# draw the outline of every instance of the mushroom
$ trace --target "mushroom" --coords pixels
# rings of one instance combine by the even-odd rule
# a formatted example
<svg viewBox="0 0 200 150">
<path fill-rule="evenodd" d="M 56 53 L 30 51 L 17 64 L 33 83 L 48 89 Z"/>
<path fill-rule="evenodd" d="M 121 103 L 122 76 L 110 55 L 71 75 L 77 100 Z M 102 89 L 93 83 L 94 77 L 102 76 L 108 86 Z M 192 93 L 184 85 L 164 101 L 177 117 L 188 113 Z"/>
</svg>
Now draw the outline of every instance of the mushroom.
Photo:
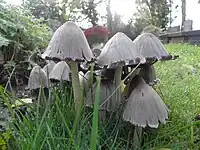
<svg viewBox="0 0 200 150">
<path fill-rule="evenodd" d="M 123 119 L 135 125 L 141 127 L 145 128 L 144 127 L 148 126 L 152 128 L 157 128 L 160 122 L 165 124 L 167 119 L 168 119 L 168 109 L 160 97 L 153 88 L 146 83 L 141 76 L 136 76 L 133 80 L 131 89 L 132 88 L 133 89 L 125 105 L 125 107 L 123 115 Z"/>
<path fill-rule="evenodd" d="M 143 63 L 144 58 L 136 51 L 136 48 L 131 39 L 127 37 L 124 33 L 118 32 L 106 43 L 100 55 L 97 59 L 97 62 L 99 66 L 105 66 L 110 69 L 111 68 L 115 68 L 116 70 L 115 69 L 114 81 L 116 90 L 115 97 L 116 95 L 115 103 L 113 103 L 117 105 L 120 104 L 121 98 L 121 94 L 119 86 L 120 86 L 121 80 L 122 71 L 122 67 L 126 65 L 135 65 L 140 63 L 141 62 Z M 144 62 L 145 63 L 146 59 Z"/>
<path fill-rule="evenodd" d="M 143 33 L 137 37 L 133 42 L 135 44 L 136 48 L 136 49 L 142 56 L 147 57 L 156 57 L 158 61 L 159 60 L 169 60 L 177 58 L 177 56 L 173 56 L 168 53 L 164 46 L 161 42 L 154 34 L 150 33 Z"/>
<path fill-rule="evenodd" d="M 36 67 L 33 67 L 32 71 L 31 71 L 28 83 L 28 89 L 32 90 L 39 89 L 41 87 L 46 88 L 44 87 L 48 88 L 47 76 L 45 71 L 39 66 L 34 66 Z"/>
<path fill-rule="evenodd" d="M 37 65 L 38 66 L 33 67 L 33 68 L 30 74 L 28 84 L 28 89 L 29 89 L 34 93 L 32 93 L 34 97 L 35 95 L 37 99 L 39 92 L 40 88 L 44 88 L 45 95 L 47 98 L 48 94 L 48 79 L 46 73 L 41 67 Z"/>
<path fill-rule="evenodd" d="M 70 69 L 66 62 L 64 61 L 60 61 L 60 62 L 56 64 L 50 73 L 49 77 L 52 81 L 52 79 L 55 80 L 62 81 L 60 80 L 65 81 L 70 81 L 69 75 L 70 71 Z"/>
<path fill-rule="evenodd" d="M 154 57 L 158 60 L 162 61 L 175 59 L 179 56 L 173 56 L 168 53 L 164 46 L 161 42 L 154 34 L 150 33 L 146 33 L 144 32 L 136 38 L 133 42 L 135 44 L 136 48 L 136 49 L 142 56 L 147 57 Z M 154 66 L 152 65 L 148 65 L 150 66 L 146 66 L 142 69 L 141 70 L 141 76 L 143 76 L 145 80 L 148 84 L 152 85 L 156 84 L 156 79 Z"/>
<path fill-rule="evenodd" d="M 56 64 L 54 61 L 49 61 L 48 64 L 43 67 L 43 69 L 46 73 L 48 77 L 50 73 Z"/>
<path fill-rule="evenodd" d="M 100 106 L 99 110 L 105 110 L 109 112 L 111 111 L 115 111 L 116 109 L 116 104 L 114 103 L 117 103 L 115 99 L 115 97 L 113 93 L 113 92 L 115 89 L 115 84 L 114 84 L 111 82 L 102 80 L 100 86 L 100 92 L 99 90 L 100 94 Z M 97 82 L 95 82 L 92 87 L 94 92 L 93 93 L 89 92 L 88 93 L 86 100 L 86 106 L 91 107 L 93 107 L 94 103 L 95 102 L 93 102 L 88 98 L 92 97 L 96 97 L 97 87 Z M 107 102 L 104 101 L 108 100 L 107 101 Z"/>
<path fill-rule="evenodd" d="M 94 57 L 84 34 L 82 31 L 74 22 L 68 21 L 58 28 L 54 34 L 46 50 L 43 54 L 43 58 L 50 59 L 63 60 L 68 61 L 71 69 L 73 91 L 74 95 L 74 98 L 76 106 L 80 103 L 82 102 L 81 91 L 80 83 L 78 73 L 78 63 L 80 62 L 87 61 L 91 61 Z"/>
<path fill-rule="evenodd" d="M 114 96 L 113 92 L 116 88 L 115 89 L 115 84 L 109 81 L 106 81 L 102 80 L 100 84 L 99 95 L 100 96 L 99 99 L 100 100 L 99 105 L 99 119 L 100 121 L 104 121 L 106 118 L 106 113 L 108 112 L 112 112 L 116 111 L 118 103 L 116 100 L 115 95 Z M 99 83 L 95 82 L 92 87 L 88 91 L 85 100 L 85 106 L 92 108 L 93 108 L 94 104 L 94 101 L 96 97 L 98 91 L 97 90 L 97 86 L 98 84 Z"/>
</svg>

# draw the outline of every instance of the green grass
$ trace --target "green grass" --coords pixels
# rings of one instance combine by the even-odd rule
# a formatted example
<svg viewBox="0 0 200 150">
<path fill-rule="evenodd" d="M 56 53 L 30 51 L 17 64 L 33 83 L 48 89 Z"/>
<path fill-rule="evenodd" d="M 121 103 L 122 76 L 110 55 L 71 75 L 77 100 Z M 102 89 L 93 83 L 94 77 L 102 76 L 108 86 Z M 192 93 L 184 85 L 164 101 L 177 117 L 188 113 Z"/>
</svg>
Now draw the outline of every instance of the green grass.
<svg viewBox="0 0 200 150">
<path fill-rule="evenodd" d="M 11 132 L 13 138 L 9 144 L 12 144 L 16 150 L 32 150 L 46 149 L 53 150 L 65 150 L 70 149 L 85 150 L 89 149 L 93 150 L 97 149 L 122 150 L 131 149 L 133 141 L 133 128 L 130 124 L 122 122 L 121 116 L 121 112 L 114 114 L 108 121 L 103 124 L 98 124 L 98 114 L 97 107 L 88 113 L 83 108 L 83 110 L 77 123 L 75 120 L 76 116 L 75 114 L 73 100 L 71 91 L 59 93 L 56 89 L 54 92 L 55 104 L 50 107 L 48 107 L 39 115 L 35 111 L 28 116 L 24 117 L 22 121 L 17 122 L 13 120 L 15 124 L 11 124 L 9 133 Z M 161 125 L 157 130 L 147 129 L 144 134 L 144 144 L 141 149 L 147 150 L 152 149 L 171 148 L 169 149 L 177 150 L 200 149 L 200 122 L 194 120 L 195 116 L 200 113 L 200 47 L 197 47 L 186 44 L 171 44 L 166 46 L 170 53 L 181 56 L 176 60 L 156 63 L 156 67 L 157 75 L 160 80 L 160 84 L 156 86 L 156 90 L 168 106 L 170 110 L 169 120 L 166 125 Z M 97 96 L 96 106 L 98 102 L 98 98 Z M 73 126 L 75 122 L 76 127 Z"/>
<path fill-rule="evenodd" d="M 157 75 L 161 82 L 156 88 L 158 92 L 170 109 L 170 118 L 168 123 L 160 128 L 157 133 L 147 138 L 145 144 L 147 148 L 158 147 L 168 147 L 176 150 L 188 149 L 186 148 L 195 149 L 200 149 L 200 122 L 194 121 L 194 117 L 198 114 L 200 114 L 200 47 L 193 46 L 186 44 L 170 44 L 166 46 L 169 52 L 180 56 L 178 60 L 157 63 L 156 66 Z"/>
</svg>

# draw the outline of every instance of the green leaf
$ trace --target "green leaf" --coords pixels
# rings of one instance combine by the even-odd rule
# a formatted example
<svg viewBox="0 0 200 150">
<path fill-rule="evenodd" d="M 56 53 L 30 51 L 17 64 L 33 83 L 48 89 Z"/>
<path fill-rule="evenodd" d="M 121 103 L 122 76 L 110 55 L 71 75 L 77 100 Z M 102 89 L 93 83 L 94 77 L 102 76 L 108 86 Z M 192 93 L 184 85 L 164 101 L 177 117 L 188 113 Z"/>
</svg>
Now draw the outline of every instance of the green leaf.
<svg viewBox="0 0 200 150">
<path fill-rule="evenodd" d="M 0 47 L 4 46 L 8 46 L 10 42 L 9 40 L 5 38 L 0 35 Z"/>
</svg>

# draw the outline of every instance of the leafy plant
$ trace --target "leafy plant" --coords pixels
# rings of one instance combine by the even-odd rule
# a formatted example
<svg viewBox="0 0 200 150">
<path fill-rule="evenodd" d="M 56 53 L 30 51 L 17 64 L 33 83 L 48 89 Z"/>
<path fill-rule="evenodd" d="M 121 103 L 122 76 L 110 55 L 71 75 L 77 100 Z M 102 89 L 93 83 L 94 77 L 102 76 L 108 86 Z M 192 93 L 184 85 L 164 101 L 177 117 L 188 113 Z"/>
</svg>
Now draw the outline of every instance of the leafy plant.
<svg viewBox="0 0 200 150">
<path fill-rule="evenodd" d="M 6 73 L 11 72 L 15 67 L 15 71 L 22 74 L 26 74 L 27 73 L 23 73 L 28 67 L 28 56 L 35 51 L 40 52 L 46 47 L 48 43 L 51 36 L 51 33 L 49 29 L 46 25 L 42 23 L 42 20 L 34 18 L 35 17 L 25 14 L 21 8 L 9 5 L 6 5 L 2 3 L 0 3 L 0 9 L 1 7 L 0 16 L 0 51 L 4 58 L 5 63 L 10 62 L 15 62 L 10 66 L 9 64 L 5 66 L 7 71 Z"/>
</svg>

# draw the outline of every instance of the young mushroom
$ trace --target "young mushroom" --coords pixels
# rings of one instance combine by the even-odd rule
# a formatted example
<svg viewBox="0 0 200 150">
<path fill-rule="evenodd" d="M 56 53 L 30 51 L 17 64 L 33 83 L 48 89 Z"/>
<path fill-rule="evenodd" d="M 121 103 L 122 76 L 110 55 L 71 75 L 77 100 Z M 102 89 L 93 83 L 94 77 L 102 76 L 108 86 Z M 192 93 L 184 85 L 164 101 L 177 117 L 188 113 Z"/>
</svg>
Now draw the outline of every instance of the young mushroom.
<svg viewBox="0 0 200 150">
<path fill-rule="evenodd" d="M 30 74 L 28 84 L 28 89 L 29 89 L 33 92 L 33 96 L 36 96 L 36 98 L 38 97 L 40 88 L 44 88 L 45 95 L 47 98 L 48 94 L 48 79 L 45 71 L 39 66 L 35 66 L 35 68 L 34 66 Z M 42 103 L 44 104 L 43 101 Z"/>
<path fill-rule="evenodd" d="M 48 64 L 43 67 L 43 69 L 46 73 L 48 77 L 50 73 L 56 64 L 54 61 L 49 61 Z"/>
<path fill-rule="evenodd" d="M 157 128 L 159 124 L 159 122 L 162 123 L 166 123 L 166 122 L 168 118 L 168 109 L 160 97 L 153 88 L 146 83 L 141 76 L 136 76 L 133 80 L 131 89 L 132 88 L 133 89 L 130 93 L 130 95 L 126 102 L 124 111 L 123 116 L 124 120 L 129 122 L 135 125 L 141 127 L 145 128 L 144 127 L 148 126 L 152 128 Z"/>
<path fill-rule="evenodd" d="M 67 61 L 70 66 L 71 72 L 73 90 L 74 94 L 74 98 L 76 106 L 76 108 L 82 102 L 81 89 L 78 72 L 78 63 L 85 61 L 92 61 L 94 57 L 90 48 L 88 44 L 85 36 L 81 29 L 77 26 L 74 22 L 68 21 L 58 28 L 54 34 L 46 50 L 43 54 L 43 58 L 49 59 L 62 60 Z"/>
<path fill-rule="evenodd" d="M 70 69 L 66 62 L 64 61 L 60 61 L 60 62 L 56 64 L 50 73 L 49 78 L 52 80 L 62 81 L 60 80 L 64 81 L 70 81 L 69 75 L 70 73 Z"/>
</svg>

